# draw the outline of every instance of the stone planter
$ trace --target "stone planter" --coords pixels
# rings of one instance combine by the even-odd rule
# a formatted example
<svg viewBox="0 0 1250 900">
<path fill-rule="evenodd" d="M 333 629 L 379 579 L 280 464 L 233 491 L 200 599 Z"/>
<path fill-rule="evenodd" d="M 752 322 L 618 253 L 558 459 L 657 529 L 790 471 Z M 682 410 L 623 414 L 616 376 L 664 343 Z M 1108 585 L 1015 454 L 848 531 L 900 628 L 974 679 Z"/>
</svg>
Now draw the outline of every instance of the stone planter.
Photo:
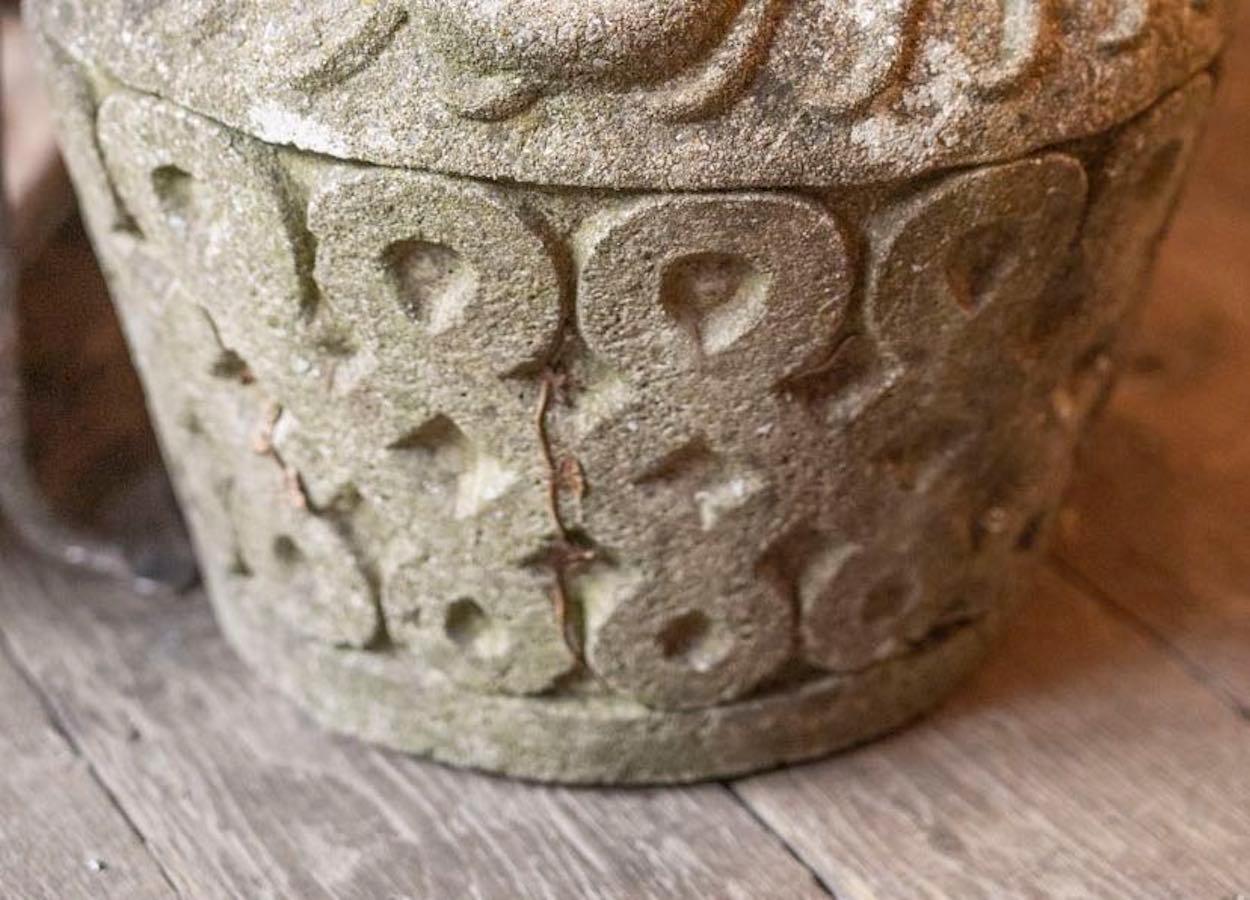
<svg viewBox="0 0 1250 900">
<path fill-rule="evenodd" d="M 931 706 L 971 667 L 1008 608 L 1020 567 L 1043 542 L 1082 430 L 1103 396 L 1207 106 L 1228 9 L 1221 0 L 1067 0 L 988 5 L 967 0 L 652 0 L 310 2 L 278 22 L 255 0 L 229 4 L 67 0 L 32 5 L 70 163 L 141 368 L 222 626 L 244 657 L 334 727 L 445 761 L 547 780 L 641 782 L 721 776 L 814 756 L 899 726 Z"/>
</svg>

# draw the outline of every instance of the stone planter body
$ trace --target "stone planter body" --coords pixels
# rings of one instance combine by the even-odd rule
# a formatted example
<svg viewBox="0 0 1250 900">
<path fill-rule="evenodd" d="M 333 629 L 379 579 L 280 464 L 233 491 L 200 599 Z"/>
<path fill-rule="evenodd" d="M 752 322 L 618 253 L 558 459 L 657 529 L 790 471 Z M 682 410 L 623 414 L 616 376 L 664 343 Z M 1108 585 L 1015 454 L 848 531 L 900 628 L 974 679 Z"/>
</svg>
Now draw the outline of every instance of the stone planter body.
<svg viewBox="0 0 1250 900">
<path fill-rule="evenodd" d="M 899 726 L 937 701 L 975 661 L 1009 605 L 1020 566 L 1044 540 L 1082 430 L 1109 386 L 1120 346 L 1207 107 L 1229 5 L 1219 0 L 1039 0 L 1003 5 L 960 0 L 548 0 L 500 4 L 461 0 L 314 0 L 278 22 L 258 2 L 138 4 L 117 0 L 31 4 L 73 171 L 145 380 L 221 623 L 242 655 L 334 727 L 450 762 L 535 778 L 577 781 L 665 781 L 720 776 L 814 756 Z"/>
</svg>

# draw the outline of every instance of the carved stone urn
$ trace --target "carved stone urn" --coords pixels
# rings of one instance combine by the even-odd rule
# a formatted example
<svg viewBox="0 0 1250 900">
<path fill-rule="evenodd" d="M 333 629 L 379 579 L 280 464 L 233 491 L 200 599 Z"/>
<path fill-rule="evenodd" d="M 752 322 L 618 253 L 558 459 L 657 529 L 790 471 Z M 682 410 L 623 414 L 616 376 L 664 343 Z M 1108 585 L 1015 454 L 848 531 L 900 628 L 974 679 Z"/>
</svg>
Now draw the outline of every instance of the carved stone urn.
<svg viewBox="0 0 1250 900">
<path fill-rule="evenodd" d="M 1105 395 L 1207 107 L 1232 0 L 375 0 L 311 0 L 279 10 L 258 0 L 52 0 L 28 3 L 81 199 L 144 379 L 221 626 L 244 658 L 332 727 L 448 762 L 533 778 L 580 782 L 663 782 L 722 776 L 813 757 L 901 726 L 930 707 L 971 668 L 1010 607 L 1021 567 L 1043 544 L 1082 431 Z"/>
</svg>

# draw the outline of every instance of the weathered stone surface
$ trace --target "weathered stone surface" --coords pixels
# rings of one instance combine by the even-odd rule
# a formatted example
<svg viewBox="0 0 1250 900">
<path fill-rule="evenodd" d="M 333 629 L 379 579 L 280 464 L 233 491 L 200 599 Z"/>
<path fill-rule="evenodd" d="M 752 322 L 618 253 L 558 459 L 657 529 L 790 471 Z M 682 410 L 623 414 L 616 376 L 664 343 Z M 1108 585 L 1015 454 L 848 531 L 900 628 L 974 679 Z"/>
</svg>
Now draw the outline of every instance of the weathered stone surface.
<svg viewBox="0 0 1250 900">
<path fill-rule="evenodd" d="M 540 183 L 668 188 L 838 184 L 911 176 L 936 168 L 1010 158 L 1065 140 L 1096 134 L 1134 115 L 1212 63 L 1235 0 L 1031 0 L 988 4 L 980 0 L 540 0 L 509 4 L 470 0 L 306 0 L 298 13 L 277 17 L 263 0 L 58 0 L 37 5 L 43 24 L 76 59 L 134 87 L 161 95 L 266 140 L 343 158 Z"/>
<path fill-rule="evenodd" d="M 806 758 L 900 725 L 938 699 L 968 669 L 1010 605 L 1022 565 L 1042 546 L 1082 429 L 1110 385 L 1121 337 L 1207 107 L 1225 3 L 1008 3 L 992 15 L 976 3 L 671 0 L 493 4 L 456 0 L 363 4 L 323 0 L 259 28 L 259 5 L 62 0 L 37 14 L 67 149 L 139 361 L 223 625 L 244 656 L 334 726 L 444 760 L 533 777 L 585 781 L 687 780 Z"/>
</svg>

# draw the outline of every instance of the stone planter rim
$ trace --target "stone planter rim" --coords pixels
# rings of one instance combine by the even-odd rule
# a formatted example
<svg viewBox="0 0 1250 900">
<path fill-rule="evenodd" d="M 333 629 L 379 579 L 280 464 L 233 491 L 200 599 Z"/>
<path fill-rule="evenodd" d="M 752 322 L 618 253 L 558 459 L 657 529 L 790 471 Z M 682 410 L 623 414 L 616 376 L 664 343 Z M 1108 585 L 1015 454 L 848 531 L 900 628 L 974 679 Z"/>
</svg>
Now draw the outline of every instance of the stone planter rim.
<svg viewBox="0 0 1250 900">
<path fill-rule="evenodd" d="M 646 5 L 693 20 L 694 12 L 724 11 L 727 25 L 689 53 L 692 62 L 671 72 L 619 59 L 612 77 L 594 78 L 572 65 L 562 70 L 539 52 L 458 50 L 469 38 L 439 34 L 427 21 L 447 8 L 474 8 L 470 0 L 382 0 L 378 4 L 313 0 L 276 22 L 258 0 L 242 0 L 223 9 L 213 4 L 136 4 L 121 0 L 64 0 L 56 4 L 27 2 L 27 15 L 74 59 L 105 77 L 164 98 L 264 141 L 342 159 L 478 178 L 573 187 L 677 190 L 850 185 L 910 178 L 931 171 L 1005 160 L 1092 135 L 1131 118 L 1211 64 L 1222 48 L 1233 5 L 1231 1 L 1025 3 L 1000 23 L 1001 43 L 968 42 L 971 5 L 917 0 L 868 0 L 832 5 L 800 0 L 655 0 Z M 522 96 L 491 97 L 504 89 L 474 87 L 474 97 L 449 97 L 449 85 L 500 79 L 491 66 L 529 66 Z M 622 6 L 603 0 L 564 0 L 561 15 Z M 834 65 L 813 75 L 813 55 L 833 46 L 846 48 Z M 879 46 L 898 46 L 893 55 L 880 54 Z M 707 70 L 723 74 L 709 87 Z"/>
</svg>

